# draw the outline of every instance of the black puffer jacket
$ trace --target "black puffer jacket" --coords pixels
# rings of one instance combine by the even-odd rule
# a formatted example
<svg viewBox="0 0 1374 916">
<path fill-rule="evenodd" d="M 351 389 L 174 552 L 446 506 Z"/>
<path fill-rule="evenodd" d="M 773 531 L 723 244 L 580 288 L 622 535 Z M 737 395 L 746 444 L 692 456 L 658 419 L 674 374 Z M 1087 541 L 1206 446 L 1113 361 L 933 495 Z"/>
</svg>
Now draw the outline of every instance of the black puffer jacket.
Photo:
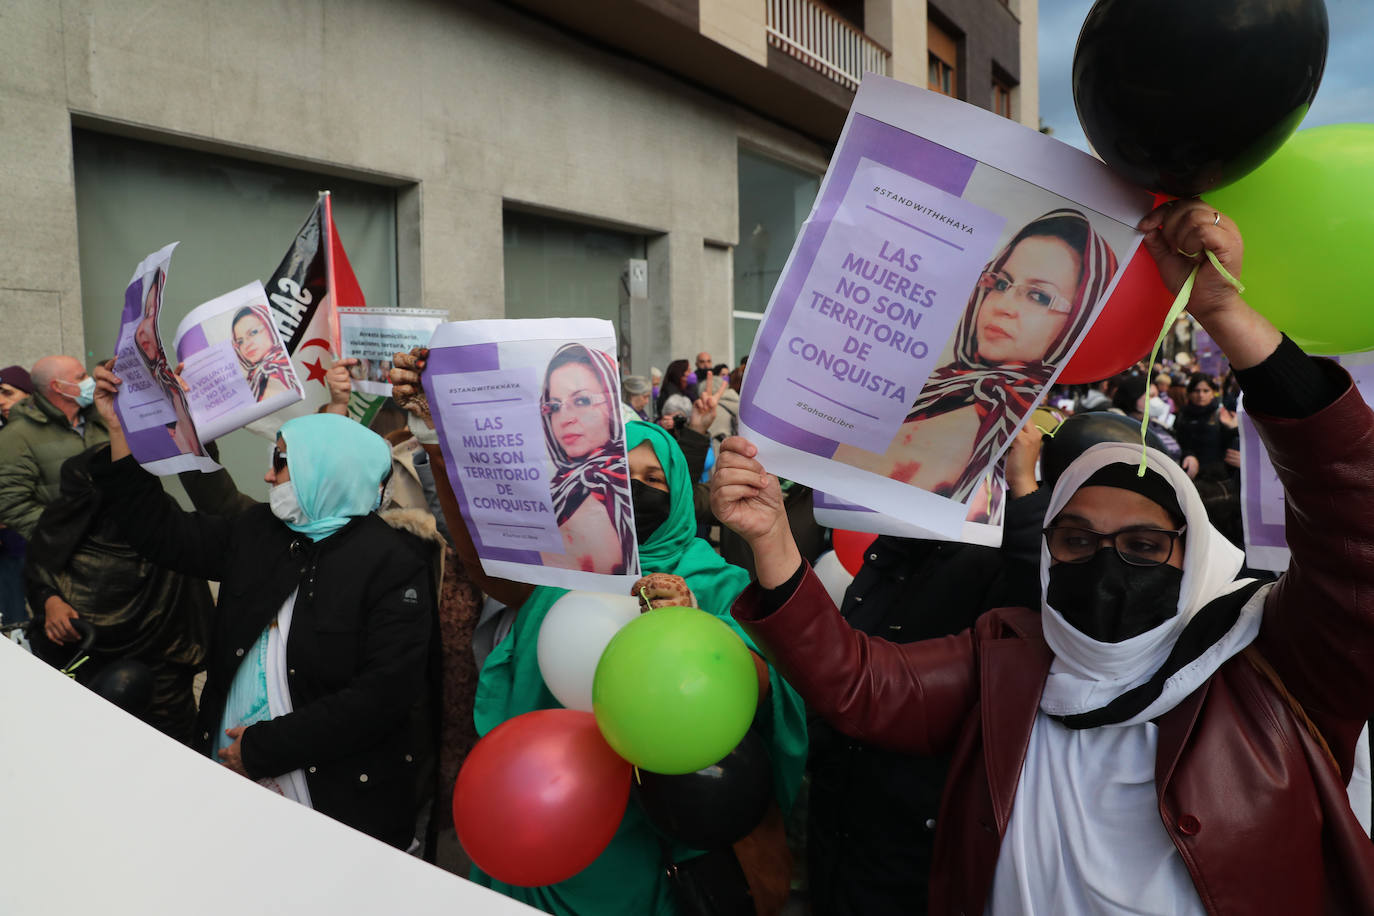
<svg viewBox="0 0 1374 916">
<path fill-rule="evenodd" d="M 222 582 L 211 631 L 207 676 L 196 732 L 196 747 L 208 753 L 219 730 L 228 691 L 238 666 L 294 590 L 296 597 L 286 653 L 293 713 L 248 727 L 242 741 L 244 766 L 255 779 L 303 768 L 315 809 L 394 846 L 405 847 L 413 835 L 415 768 L 424 748 L 416 713 L 424 697 L 434 595 L 427 548 L 419 539 L 391 528 L 373 513 L 356 519 L 319 543 L 291 531 L 262 504 L 229 518 L 182 511 L 131 457 L 111 464 L 106 450 L 92 463 L 93 476 L 128 539 L 143 555 L 171 569 Z"/>
</svg>

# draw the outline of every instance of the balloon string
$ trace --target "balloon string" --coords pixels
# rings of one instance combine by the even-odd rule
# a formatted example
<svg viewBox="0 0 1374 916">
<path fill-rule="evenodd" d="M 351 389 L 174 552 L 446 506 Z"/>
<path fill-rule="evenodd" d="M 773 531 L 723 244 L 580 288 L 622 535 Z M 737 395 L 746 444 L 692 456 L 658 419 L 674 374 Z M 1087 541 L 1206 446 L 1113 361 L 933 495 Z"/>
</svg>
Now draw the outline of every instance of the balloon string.
<svg viewBox="0 0 1374 916">
<path fill-rule="evenodd" d="M 1194 267 L 1180 289 L 1165 318 L 1151 354 L 1148 366 L 1153 367 L 1163 342 L 1169 330 L 1187 306 L 1196 278 L 1201 265 Z M 1245 285 L 1224 267 L 1212 251 L 1205 250 L 1206 257 L 1223 279 L 1239 293 L 1245 293 Z M 1144 476 L 1146 468 L 1147 433 L 1150 414 L 1150 399 L 1146 397 L 1141 424 L 1141 438 L 1142 450 L 1137 476 Z"/>
<path fill-rule="evenodd" d="M 632 765 L 636 783 L 642 785 L 642 780 L 640 770 L 637 766 Z"/>
<path fill-rule="evenodd" d="M 1175 299 L 1167 313 L 1151 354 L 1148 366 L 1153 367 L 1163 342 L 1169 330 L 1185 309 L 1190 297 L 1200 265 L 1194 267 L 1180 289 Z M 1146 470 L 1147 450 L 1147 433 L 1150 414 L 1150 399 L 1146 397 L 1141 424 L 1141 455 L 1137 475 L 1143 477 Z M 1207 255 L 1212 256 L 1210 250 Z"/>
<path fill-rule="evenodd" d="M 643 613 L 653 609 L 649 598 L 647 594 L 647 588 L 642 586 L 639 592 L 639 596 L 644 606 L 644 610 L 640 612 Z"/>
<path fill-rule="evenodd" d="M 1245 285 L 1237 278 L 1230 273 L 1220 262 L 1213 252 L 1206 250 L 1205 253 L 1208 259 L 1214 268 L 1221 275 L 1223 279 L 1239 293 L 1243 294 L 1246 289 Z"/>
</svg>

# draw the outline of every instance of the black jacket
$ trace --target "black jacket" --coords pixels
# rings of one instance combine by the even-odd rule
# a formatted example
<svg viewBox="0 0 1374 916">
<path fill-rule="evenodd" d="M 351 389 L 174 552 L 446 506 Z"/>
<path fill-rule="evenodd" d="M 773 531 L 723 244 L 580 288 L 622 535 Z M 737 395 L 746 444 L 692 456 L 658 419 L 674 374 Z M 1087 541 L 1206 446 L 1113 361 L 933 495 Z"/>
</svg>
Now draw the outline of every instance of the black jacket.
<svg viewBox="0 0 1374 916">
<path fill-rule="evenodd" d="M 320 543 L 291 531 L 261 504 L 230 518 L 182 511 L 131 457 L 112 464 L 107 450 L 92 465 L 93 476 L 129 540 L 143 555 L 171 569 L 222 582 L 212 626 L 206 679 L 195 736 L 197 748 L 208 754 L 219 731 L 228 690 L 243 656 L 252 648 L 294 589 L 297 595 L 286 649 L 293 713 L 248 727 L 242 742 L 244 766 L 255 779 L 304 768 L 314 809 L 394 846 L 406 847 L 414 832 L 416 765 L 424 740 L 413 720 L 424 693 L 434 595 L 426 548 L 415 537 L 392 529 L 374 514 L 360 517 Z"/>
<path fill-rule="evenodd" d="M 915 757 L 870 746 L 839 733 L 816 716 L 808 722 L 810 790 L 807 835 L 811 906 L 816 916 L 879 916 L 925 912 L 937 815 L 949 762 L 946 757 Z M 1051 490 L 1046 487 L 1007 503 L 1003 548 L 880 536 L 866 552 L 863 565 L 846 592 L 841 610 L 852 628 L 902 644 L 953 634 L 969 628 L 982 612 L 998 606 L 1038 606 L 1040 533 Z"/>
</svg>

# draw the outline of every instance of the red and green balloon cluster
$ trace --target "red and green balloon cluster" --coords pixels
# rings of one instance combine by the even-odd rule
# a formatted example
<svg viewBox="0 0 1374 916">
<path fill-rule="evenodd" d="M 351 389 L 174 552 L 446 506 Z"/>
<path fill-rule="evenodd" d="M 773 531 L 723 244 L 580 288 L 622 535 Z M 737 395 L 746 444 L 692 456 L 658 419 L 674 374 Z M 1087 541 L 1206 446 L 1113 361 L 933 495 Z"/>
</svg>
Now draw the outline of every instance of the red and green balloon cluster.
<svg viewBox="0 0 1374 916">
<path fill-rule="evenodd" d="M 772 793 L 768 754 L 757 739 L 745 741 L 758 703 L 759 680 L 753 654 L 727 623 L 697 608 L 665 607 L 640 615 L 636 599 L 571 591 L 550 608 L 541 627 L 538 650 L 541 673 L 552 693 L 568 708 L 527 712 L 496 727 L 475 745 L 463 765 L 454 790 L 454 824 L 465 851 L 485 872 L 510 885 L 535 886 L 561 882 L 590 865 L 611 841 L 626 811 L 634 768 L 640 769 L 638 801 L 652 822 L 682 843 L 728 845 L 757 824 Z"/>
</svg>

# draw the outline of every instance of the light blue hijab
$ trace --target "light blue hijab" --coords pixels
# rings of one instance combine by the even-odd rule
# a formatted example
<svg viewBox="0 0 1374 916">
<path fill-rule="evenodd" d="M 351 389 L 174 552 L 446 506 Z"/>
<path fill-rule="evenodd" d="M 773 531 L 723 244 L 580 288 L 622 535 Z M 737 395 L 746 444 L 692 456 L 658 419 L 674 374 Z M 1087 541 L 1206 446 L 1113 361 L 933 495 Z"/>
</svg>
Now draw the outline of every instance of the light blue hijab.
<svg viewBox="0 0 1374 916">
<path fill-rule="evenodd" d="M 299 506 L 309 520 L 303 524 L 286 522 L 289 528 L 316 541 L 323 540 L 343 527 L 354 517 L 368 514 L 379 506 L 381 485 L 391 468 L 391 451 L 383 438 L 352 420 L 336 414 L 313 414 L 292 419 L 281 425 L 278 435 L 287 445 L 288 466 Z"/>
</svg>

